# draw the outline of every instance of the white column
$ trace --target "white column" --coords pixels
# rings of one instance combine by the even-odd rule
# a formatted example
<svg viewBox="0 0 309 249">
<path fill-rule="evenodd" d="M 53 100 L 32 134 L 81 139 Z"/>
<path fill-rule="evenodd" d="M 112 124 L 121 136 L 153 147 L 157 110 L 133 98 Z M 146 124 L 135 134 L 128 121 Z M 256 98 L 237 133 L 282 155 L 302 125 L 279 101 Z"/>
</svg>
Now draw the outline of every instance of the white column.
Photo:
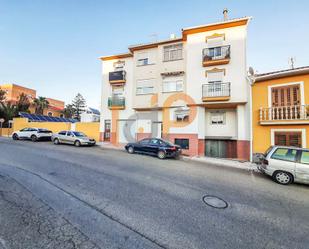
<svg viewBox="0 0 309 249">
<path fill-rule="evenodd" d="M 206 119 L 205 114 L 205 107 L 202 107 L 198 106 L 197 109 L 197 114 L 196 118 L 198 119 L 198 139 L 204 139 L 205 137 L 205 117 Z"/>
<path fill-rule="evenodd" d="M 250 124 L 250 122 L 249 118 L 246 118 L 246 114 L 245 105 L 238 105 L 237 108 L 237 139 L 240 140 L 249 140 L 247 136 L 248 132 L 247 131 L 248 124 Z"/>
</svg>

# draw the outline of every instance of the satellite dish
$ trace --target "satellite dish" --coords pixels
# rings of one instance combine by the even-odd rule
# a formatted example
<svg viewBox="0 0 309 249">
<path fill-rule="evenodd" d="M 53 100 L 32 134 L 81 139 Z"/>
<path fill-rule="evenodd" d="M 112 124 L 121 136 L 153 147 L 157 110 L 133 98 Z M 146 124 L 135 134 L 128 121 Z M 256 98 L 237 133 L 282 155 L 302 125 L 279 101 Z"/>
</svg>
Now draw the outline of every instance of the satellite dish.
<svg viewBox="0 0 309 249">
<path fill-rule="evenodd" d="M 249 74 L 252 76 L 254 76 L 255 73 L 253 68 L 251 67 L 249 67 Z"/>
</svg>

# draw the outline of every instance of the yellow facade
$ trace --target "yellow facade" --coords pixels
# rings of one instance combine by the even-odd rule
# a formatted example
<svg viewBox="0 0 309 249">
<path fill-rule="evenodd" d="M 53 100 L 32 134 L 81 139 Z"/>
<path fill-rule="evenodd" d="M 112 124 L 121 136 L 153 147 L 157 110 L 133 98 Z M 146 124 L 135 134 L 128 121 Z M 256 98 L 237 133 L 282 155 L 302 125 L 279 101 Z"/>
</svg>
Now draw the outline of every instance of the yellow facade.
<svg viewBox="0 0 309 249">
<path fill-rule="evenodd" d="M 58 133 L 59 131 L 66 130 L 72 130 L 73 126 L 75 125 L 74 131 L 79 131 L 85 133 L 88 137 L 93 138 L 97 141 L 99 141 L 100 136 L 99 127 L 100 126 L 99 122 L 89 123 L 76 123 L 74 124 L 62 122 L 28 122 L 28 118 L 14 118 L 13 122 L 13 126 L 11 130 L 7 129 L 3 129 L 3 135 L 7 135 L 5 134 L 9 132 L 12 133 L 12 131 L 17 131 L 27 127 L 42 128 L 44 128 L 50 130 L 54 133 Z"/>
<path fill-rule="evenodd" d="M 273 124 L 261 125 L 260 120 L 260 108 L 266 108 L 270 106 L 269 99 L 270 92 L 269 86 L 273 86 L 298 82 L 302 82 L 303 87 L 303 91 L 301 91 L 302 96 L 305 105 L 309 105 L 309 74 L 304 74 L 306 75 L 288 76 L 279 78 L 256 82 L 252 87 L 252 121 L 253 135 L 252 137 L 253 153 L 262 153 L 266 151 L 268 147 L 272 145 L 271 130 L 301 130 L 305 131 L 306 136 L 303 138 L 306 142 L 304 146 L 309 147 L 309 121 L 306 125 L 306 121 L 301 123 L 299 120 L 291 120 L 284 122 L 274 122 Z"/>
</svg>

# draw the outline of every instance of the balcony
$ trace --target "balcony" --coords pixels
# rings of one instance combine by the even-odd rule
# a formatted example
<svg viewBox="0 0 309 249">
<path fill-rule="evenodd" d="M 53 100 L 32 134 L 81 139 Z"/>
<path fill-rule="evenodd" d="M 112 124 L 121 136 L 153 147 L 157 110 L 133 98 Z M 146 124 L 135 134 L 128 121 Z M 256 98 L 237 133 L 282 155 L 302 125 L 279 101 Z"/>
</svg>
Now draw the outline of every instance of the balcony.
<svg viewBox="0 0 309 249">
<path fill-rule="evenodd" d="M 230 61 L 230 47 L 229 45 L 227 46 L 223 46 L 211 48 L 207 48 L 203 49 L 202 57 L 203 61 L 203 63 L 202 63 L 204 67 L 218 65 L 228 64 Z"/>
<path fill-rule="evenodd" d="M 297 105 L 293 106 L 282 106 L 278 107 L 260 108 L 259 115 L 259 120 L 261 125 L 283 124 L 309 124 L 309 105 Z"/>
<path fill-rule="evenodd" d="M 219 101 L 228 101 L 230 98 L 230 83 L 228 82 L 226 83 L 216 82 L 213 83 L 205 84 L 202 86 L 202 99 L 204 102 Z"/>
<path fill-rule="evenodd" d="M 125 98 L 123 97 L 109 97 L 108 100 L 108 108 L 112 110 L 121 110 L 125 109 Z"/>
<path fill-rule="evenodd" d="M 116 84 L 125 83 L 126 81 L 126 73 L 123 69 L 122 71 L 119 71 L 109 72 L 109 80 L 110 84 Z"/>
</svg>

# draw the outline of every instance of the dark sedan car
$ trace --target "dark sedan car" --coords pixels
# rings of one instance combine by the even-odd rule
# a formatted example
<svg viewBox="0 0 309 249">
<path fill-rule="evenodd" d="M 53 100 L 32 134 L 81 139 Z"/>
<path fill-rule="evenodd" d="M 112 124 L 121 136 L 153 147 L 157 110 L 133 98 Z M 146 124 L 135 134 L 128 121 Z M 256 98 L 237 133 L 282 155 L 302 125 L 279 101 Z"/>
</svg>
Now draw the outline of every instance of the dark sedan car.
<svg viewBox="0 0 309 249">
<path fill-rule="evenodd" d="M 171 157 L 176 158 L 181 154 L 181 151 L 180 146 L 176 145 L 164 140 L 155 138 L 147 138 L 134 143 L 128 143 L 125 147 L 128 153 L 132 154 L 136 152 L 139 153 L 149 154 L 152 155 L 156 155 L 158 158 L 163 159 L 167 157 Z"/>
</svg>

